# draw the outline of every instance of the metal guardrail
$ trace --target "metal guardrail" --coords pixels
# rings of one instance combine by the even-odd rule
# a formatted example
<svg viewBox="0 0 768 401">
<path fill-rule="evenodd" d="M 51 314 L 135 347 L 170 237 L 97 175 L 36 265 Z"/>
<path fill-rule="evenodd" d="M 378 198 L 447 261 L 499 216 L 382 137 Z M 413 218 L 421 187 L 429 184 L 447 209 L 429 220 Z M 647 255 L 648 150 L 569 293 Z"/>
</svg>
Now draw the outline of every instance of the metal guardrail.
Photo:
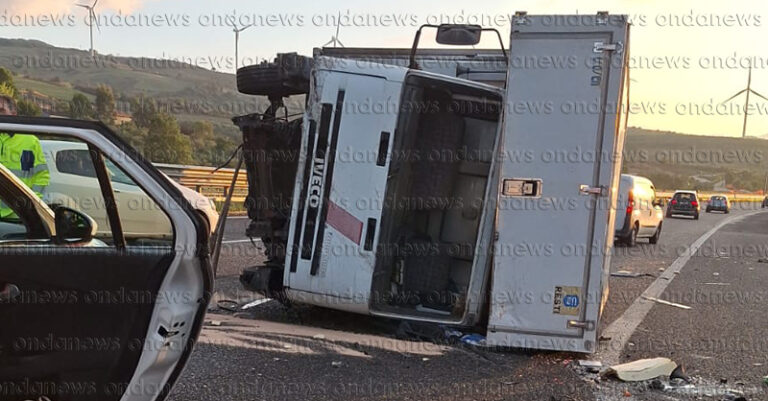
<svg viewBox="0 0 768 401">
<path fill-rule="evenodd" d="M 182 185 L 218 201 L 223 201 L 226 197 L 234 172 L 233 168 L 223 168 L 215 172 L 213 167 L 207 167 L 165 164 L 154 164 L 158 169 Z M 699 196 L 704 201 L 708 200 L 712 195 L 727 195 L 731 202 L 762 202 L 764 196 L 759 194 L 749 194 L 732 192 L 700 191 Z M 240 173 L 236 184 L 233 198 L 233 202 L 243 202 L 247 194 L 247 175 L 243 168 Z M 656 190 L 657 197 L 667 201 L 673 196 L 675 190 Z"/>
<path fill-rule="evenodd" d="M 224 200 L 231 184 L 232 178 L 234 174 L 234 169 L 230 168 L 222 168 L 217 171 L 212 167 L 192 166 L 182 165 L 164 164 L 156 163 L 155 166 L 162 172 L 183 186 L 194 190 L 210 198 L 220 201 Z M 241 169 L 235 186 L 235 190 L 232 198 L 233 202 L 243 202 L 247 195 L 247 176 L 245 170 Z"/>
<path fill-rule="evenodd" d="M 762 202 L 765 196 L 758 194 L 739 193 L 726 191 L 722 192 L 712 191 L 698 191 L 699 199 L 704 202 L 708 201 L 711 196 L 716 195 L 723 195 L 727 196 L 730 202 Z M 670 199 L 675 191 L 665 190 L 656 190 L 656 196 L 666 201 Z"/>
</svg>

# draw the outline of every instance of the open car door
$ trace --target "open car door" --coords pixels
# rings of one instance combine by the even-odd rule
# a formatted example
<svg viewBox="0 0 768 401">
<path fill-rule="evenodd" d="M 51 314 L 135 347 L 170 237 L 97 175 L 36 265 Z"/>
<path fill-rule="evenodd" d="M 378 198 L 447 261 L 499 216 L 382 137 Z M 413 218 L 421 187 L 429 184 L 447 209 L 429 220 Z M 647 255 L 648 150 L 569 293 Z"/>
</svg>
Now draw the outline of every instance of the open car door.
<svg viewBox="0 0 768 401">
<path fill-rule="evenodd" d="M 0 261 L 0 400 L 162 400 L 166 397 L 188 359 L 201 328 L 213 281 L 208 252 L 208 234 L 203 223 L 179 191 L 149 163 L 100 123 L 57 119 L 0 117 L 0 132 L 34 136 L 52 140 L 85 143 L 90 151 L 92 167 L 98 176 L 102 198 L 84 200 L 73 193 L 74 206 L 49 209 L 18 181 L 0 173 L 0 201 L 11 207 L 16 215 L 0 224 Z M 125 234 L 121 226 L 121 209 L 147 206 L 118 204 L 104 160 L 109 160 L 139 186 L 167 216 L 172 232 L 146 239 Z M 87 215 L 89 207 L 104 207 L 108 216 L 109 228 L 103 236 Z"/>
<path fill-rule="evenodd" d="M 510 47 L 510 60 L 538 60 L 544 64 L 531 68 L 510 68 L 507 80 L 506 110 L 520 110 L 520 105 L 529 105 L 529 113 L 505 114 L 502 135 L 497 229 L 488 330 L 488 344 L 510 347 L 595 352 L 599 316 L 607 291 L 608 270 L 613 240 L 613 221 L 624 140 L 625 122 L 621 108 L 627 71 L 628 26 L 625 17 L 608 15 L 536 16 L 517 14 L 513 20 Z"/>
</svg>

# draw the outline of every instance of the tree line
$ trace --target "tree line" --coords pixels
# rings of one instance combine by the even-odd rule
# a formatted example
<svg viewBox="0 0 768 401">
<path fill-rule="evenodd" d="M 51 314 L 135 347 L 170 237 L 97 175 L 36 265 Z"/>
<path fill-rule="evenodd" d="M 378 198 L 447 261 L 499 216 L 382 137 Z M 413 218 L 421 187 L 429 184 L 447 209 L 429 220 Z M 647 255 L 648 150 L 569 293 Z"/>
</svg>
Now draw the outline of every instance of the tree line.
<svg viewBox="0 0 768 401">
<path fill-rule="evenodd" d="M 204 120 L 179 122 L 176 117 L 160 108 L 154 99 L 149 99 L 142 96 L 134 97 L 120 96 L 120 110 L 116 95 L 111 87 L 102 84 L 96 88 L 94 102 L 82 93 L 75 93 L 69 101 L 59 102 L 56 108 L 56 114 L 80 120 L 97 120 L 104 123 L 151 161 L 157 163 L 186 164 L 217 166 L 225 162 L 236 148 L 237 144 L 227 136 L 215 132 L 214 126 L 210 121 Z M 14 82 L 13 75 L 8 69 L 0 67 L 0 95 L 8 95 L 16 100 L 19 116 L 42 116 L 42 109 L 31 100 L 23 99 Z M 123 118 L 125 114 L 130 115 L 130 119 Z M 127 108 L 126 113 L 118 112 Z"/>
</svg>

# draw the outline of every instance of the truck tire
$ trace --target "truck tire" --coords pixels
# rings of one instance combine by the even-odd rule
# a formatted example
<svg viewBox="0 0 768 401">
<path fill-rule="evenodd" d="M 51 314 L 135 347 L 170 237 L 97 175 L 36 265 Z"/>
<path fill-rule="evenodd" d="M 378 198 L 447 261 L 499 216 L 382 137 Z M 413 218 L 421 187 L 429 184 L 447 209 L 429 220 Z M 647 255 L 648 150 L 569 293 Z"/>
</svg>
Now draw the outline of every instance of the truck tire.
<svg viewBox="0 0 768 401">
<path fill-rule="evenodd" d="M 279 54 L 273 62 L 265 62 L 240 68 L 237 72 L 237 83 L 238 91 L 243 94 L 273 97 L 284 97 L 308 93 L 310 72 L 312 67 L 312 59 L 293 53 Z"/>
</svg>

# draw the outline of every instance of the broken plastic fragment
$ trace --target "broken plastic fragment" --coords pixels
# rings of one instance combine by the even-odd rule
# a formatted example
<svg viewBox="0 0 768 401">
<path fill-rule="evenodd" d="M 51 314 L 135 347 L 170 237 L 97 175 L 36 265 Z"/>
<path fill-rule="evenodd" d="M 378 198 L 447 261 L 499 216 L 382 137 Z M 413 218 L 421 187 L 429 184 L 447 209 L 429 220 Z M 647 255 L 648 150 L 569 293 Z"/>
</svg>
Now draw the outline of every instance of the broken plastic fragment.
<svg viewBox="0 0 768 401">
<path fill-rule="evenodd" d="M 660 376 L 669 376 L 676 368 L 678 364 L 667 358 L 659 357 L 661 358 L 644 359 L 617 365 L 610 367 L 605 374 L 612 374 L 623 381 L 644 381 L 653 379 Z"/>
</svg>

